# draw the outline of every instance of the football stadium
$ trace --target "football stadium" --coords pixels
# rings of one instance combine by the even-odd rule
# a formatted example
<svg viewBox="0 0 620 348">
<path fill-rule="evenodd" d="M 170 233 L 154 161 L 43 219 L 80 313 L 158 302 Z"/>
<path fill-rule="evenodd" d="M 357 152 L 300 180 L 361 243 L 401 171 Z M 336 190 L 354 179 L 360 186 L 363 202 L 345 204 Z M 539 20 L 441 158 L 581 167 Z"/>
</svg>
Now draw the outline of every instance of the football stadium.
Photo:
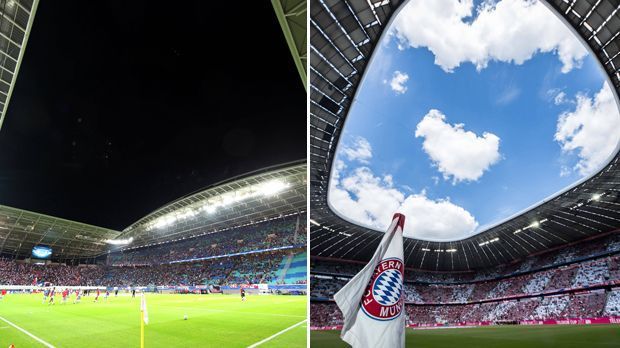
<svg viewBox="0 0 620 348">
<path fill-rule="evenodd" d="M 233 41 L 228 37 L 204 38 L 221 24 L 211 16 L 221 10 L 217 4 L 184 3 L 176 14 L 157 2 L 41 3 L 36 0 L 1 0 L 0 5 L 0 124 L 2 195 L 0 210 L 0 347 L 303 347 L 307 346 L 307 166 L 305 158 L 305 117 L 290 117 L 305 110 L 305 92 L 298 79 L 305 83 L 306 1 L 264 1 L 237 12 L 236 19 L 254 27 L 254 35 L 269 35 L 270 43 L 260 45 L 272 54 L 265 59 L 253 59 L 263 70 L 230 59 L 253 50 L 252 45 L 226 45 Z M 243 76 L 234 93 L 221 83 Z M 199 40 L 207 41 L 222 52 L 207 51 Z M 273 85 L 291 92 L 277 93 Z M 286 99 L 270 103 L 269 97 Z M 252 74 L 256 69 L 267 77 Z"/>
<path fill-rule="evenodd" d="M 600 169 L 524 210 L 466 237 L 441 239 L 419 238 L 405 235 L 403 244 L 404 284 L 401 295 L 405 301 L 406 343 L 408 347 L 609 347 L 620 344 L 620 177 L 618 145 L 613 143 L 615 150 Z M 368 216 L 357 219 L 338 210 L 328 198 L 328 192 L 336 190 L 332 177 L 342 180 L 342 161 L 338 161 L 338 147 L 347 137 L 346 127 L 353 105 L 357 110 L 368 109 L 368 114 L 382 114 L 372 103 L 361 100 L 359 92 L 369 66 L 384 63 L 375 56 L 382 48 L 381 38 L 399 37 L 397 32 L 387 30 L 409 1 L 373 1 L 311 1 L 310 46 L 311 123 L 310 130 L 310 311 L 311 345 L 318 347 L 347 347 L 339 336 L 345 322 L 341 311 L 334 301 L 334 295 L 369 263 L 379 245 L 385 231 L 359 222 Z M 620 74 L 616 65 L 620 55 L 620 6 L 617 1 L 547 0 L 542 2 L 588 49 L 613 92 L 614 104 L 617 109 Z M 367 165 L 371 157 L 368 151 L 345 148 L 344 156 Z M 409 77 L 401 74 L 402 80 L 390 83 L 392 90 L 401 96 L 407 89 L 402 85 Z M 366 181 L 343 180 L 338 185 L 371 185 Z M 391 177 L 376 179 L 394 192 Z M 361 190 L 350 189 L 348 199 L 360 199 Z M 405 51 L 405 45 L 398 41 L 398 50 Z M 408 222 L 421 217 L 406 216 Z M 476 21 L 469 16 L 465 23 Z M 383 82 L 389 90 L 390 80 Z"/>
<path fill-rule="evenodd" d="M 140 334 L 140 295 L 145 294 L 148 313 L 148 324 L 145 329 L 146 347 L 201 346 L 207 342 L 211 346 L 250 346 L 286 329 L 291 328 L 263 346 L 301 347 L 306 345 L 306 288 L 307 270 L 305 214 L 306 198 L 306 163 L 294 163 L 275 168 L 270 168 L 218 184 L 165 205 L 120 232 L 9 207 L 1 206 L 2 256 L 0 260 L 0 288 L 5 291 L 2 299 L 0 344 L 4 346 L 27 347 L 44 346 L 75 347 L 88 340 L 89 347 L 138 346 Z M 248 298 L 242 301 L 239 293 L 242 289 Z M 79 326 L 79 330 L 71 330 L 72 322 Z"/>
</svg>

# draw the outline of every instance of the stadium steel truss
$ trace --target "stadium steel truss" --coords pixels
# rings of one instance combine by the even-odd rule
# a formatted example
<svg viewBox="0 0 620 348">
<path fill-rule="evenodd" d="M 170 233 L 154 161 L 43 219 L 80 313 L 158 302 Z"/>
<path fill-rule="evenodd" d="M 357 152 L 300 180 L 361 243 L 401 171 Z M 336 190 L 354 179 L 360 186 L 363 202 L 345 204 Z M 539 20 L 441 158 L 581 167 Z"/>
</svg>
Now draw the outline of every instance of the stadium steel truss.
<svg viewBox="0 0 620 348">
<path fill-rule="evenodd" d="M 310 253 L 314 257 L 368 261 L 375 250 L 383 233 L 356 225 L 340 217 L 329 207 L 327 199 L 330 175 L 337 145 L 346 118 L 374 49 L 391 20 L 406 1 L 394 0 L 311 0 L 310 12 L 310 185 L 310 202 L 311 218 Z M 600 171 L 587 179 L 519 214 L 474 236 L 451 242 L 439 242 L 405 238 L 404 253 L 406 265 L 411 268 L 442 271 L 465 271 L 509 263 L 552 248 L 608 233 L 617 233 L 620 226 L 620 170 L 619 156 L 617 150 L 614 158 Z M 590 50 L 607 76 L 617 102 L 620 85 L 620 0 L 549 0 L 544 2 L 580 39 Z"/>
<path fill-rule="evenodd" d="M 307 0 L 271 0 L 273 7 L 284 34 L 288 46 L 291 52 L 295 64 L 303 84 L 307 91 L 307 32 L 306 28 L 307 22 Z"/>
<path fill-rule="evenodd" d="M 307 165 L 305 160 L 274 167 L 270 167 L 219 183 L 163 206 L 130 226 L 123 231 L 117 231 L 0 205 L 0 255 L 12 255 L 16 257 L 28 257 L 34 245 L 46 245 L 52 247 L 55 259 L 89 258 L 99 256 L 110 251 L 147 246 L 253 224 L 272 219 L 306 212 Z"/>
<path fill-rule="evenodd" d="M 1 128 L 24 54 L 39 0 L 0 0 L 0 106 L 1 110 L 0 119 L 0 128 Z"/>
</svg>

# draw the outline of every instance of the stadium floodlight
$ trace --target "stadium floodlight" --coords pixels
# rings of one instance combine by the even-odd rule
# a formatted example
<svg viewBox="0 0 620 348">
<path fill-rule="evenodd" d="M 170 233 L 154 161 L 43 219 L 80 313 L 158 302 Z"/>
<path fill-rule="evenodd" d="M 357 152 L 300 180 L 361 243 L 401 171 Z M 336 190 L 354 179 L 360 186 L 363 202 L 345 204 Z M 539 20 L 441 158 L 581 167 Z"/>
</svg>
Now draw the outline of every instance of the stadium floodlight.
<svg viewBox="0 0 620 348">
<path fill-rule="evenodd" d="M 115 239 L 117 240 L 111 239 L 107 239 L 105 242 L 109 244 L 116 245 L 125 245 L 129 244 L 133 241 L 133 237 L 126 239 Z"/>
<path fill-rule="evenodd" d="M 427 248 L 423 248 L 420 250 L 427 252 L 431 251 L 431 250 Z"/>
<path fill-rule="evenodd" d="M 259 190 L 260 193 L 265 196 L 272 196 L 285 189 L 289 187 L 290 185 L 280 180 L 272 180 L 267 182 L 260 185 Z"/>
<path fill-rule="evenodd" d="M 288 183 L 279 179 L 275 179 L 220 194 L 201 201 L 189 207 L 176 211 L 171 212 L 156 219 L 148 224 L 146 228 L 148 230 L 165 228 L 181 220 L 185 220 L 196 216 L 202 211 L 211 214 L 215 213 L 218 208 L 224 208 L 248 199 L 262 196 L 267 197 L 271 197 L 292 186 Z"/>
<path fill-rule="evenodd" d="M 497 237 L 495 238 L 494 238 L 490 240 L 488 240 L 484 242 L 479 243 L 479 246 L 484 246 L 489 244 L 492 243 L 499 241 L 499 238 Z"/>
<path fill-rule="evenodd" d="M 208 214 L 212 214 L 216 212 L 217 208 L 215 205 L 212 205 L 206 204 L 203 206 L 203 210 L 207 212 Z"/>
<path fill-rule="evenodd" d="M 312 219 L 309 219 L 310 223 L 312 223 L 312 224 L 317 226 L 321 226 L 319 223 Z"/>
<path fill-rule="evenodd" d="M 457 249 L 453 249 L 455 248 L 451 249 L 447 249 L 444 251 L 452 253 L 457 251 Z"/>
<path fill-rule="evenodd" d="M 600 194 L 594 194 L 591 199 L 591 200 L 595 201 L 599 201 L 602 195 Z"/>
</svg>

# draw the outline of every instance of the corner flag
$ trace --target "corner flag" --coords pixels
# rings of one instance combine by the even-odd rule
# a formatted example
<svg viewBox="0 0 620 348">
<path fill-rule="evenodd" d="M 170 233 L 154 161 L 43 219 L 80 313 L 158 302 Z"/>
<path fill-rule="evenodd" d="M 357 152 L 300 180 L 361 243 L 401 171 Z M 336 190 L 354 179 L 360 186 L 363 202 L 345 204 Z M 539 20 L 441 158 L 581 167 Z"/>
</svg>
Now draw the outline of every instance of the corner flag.
<svg viewBox="0 0 620 348">
<path fill-rule="evenodd" d="M 148 323 L 149 319 L 148 318 L 148 314 L 146 300 L 145 296 L 143 291 L 141 298 L 141 305 L 140 309 L 141 313 L 141 327 L 140 348 L 144 348 L 144 325 Z"/>
<path fill-rule="evenodd" d="M 383 237 L 375 253 L 367 265 L 340 290 L 335 294 L 334 298 L 344 317 L 344 324 L 340 337 L 355 348 L 376 347 L 405 348 L 405 335 L 406 313 L 402 313 L 404 309 L 404 281 L 403 244 L 402 235 L 406 216 L 396 213 L 393 218 L 391 225 Z"/>
<path fill-rule="evenodd" d="M 145 324 L 148 324 L 149 319 L 148 318 L 148 314 L 146 302 L 146 299 L 143 292 L 142 294 L 141 301 L 141 305 L 142 319 Z"/>
</svg>

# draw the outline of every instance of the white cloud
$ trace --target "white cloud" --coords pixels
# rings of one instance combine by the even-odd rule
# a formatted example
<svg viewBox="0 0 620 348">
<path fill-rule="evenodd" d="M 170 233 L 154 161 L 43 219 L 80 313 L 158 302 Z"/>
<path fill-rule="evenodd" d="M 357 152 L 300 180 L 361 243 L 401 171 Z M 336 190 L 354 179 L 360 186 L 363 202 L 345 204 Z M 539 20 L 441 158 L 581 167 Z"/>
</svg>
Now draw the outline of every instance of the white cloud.
<svg viewBox="0 0 620 348">
<path fill-rule="evenodd" d="M 337 161 L 340 165 L 338 175 L 332 175 L 329 192 L 329 200 L 332 207 L 341 214 L 353 221 L 382 230 L 387 228 L 394 213 L 399 212 L 403 213 L 407 218 L 405 225 L 405 236 L 428 239 L 460 239 L 469 235 L 477 228 L 478 223 L 468 211 L 446 199 L 433 200 L 427 197 L 425 192 L 407 195 L 394 187 L 391 176 L 387 175 L 382 178 L 377 176 L 367 167 L 357 168 L 342 178 L 343 163 Z"/>
<path fill-rule="evenodd" d="M 399 47 L 427 47 L 434 55 L 436 64 L 446 71 L 452 71 L 462 63 L 469 62 L 475 65 L 478 70 L 484 69 L 490 61 L 511 62 L 519 65 L 530 59 L 538 52 L 555 52 L 562 64 L 562 72 L 566 73 L 580 65 L 587 52 L 580 42 L 561 21 L 540 2 L 531 0 L 484 1 L 477 9 L 475 14 L 473 0 L 411 0 L 398 15 L 394 23 L 394 32 L 399 41 Z"/>
<path fill-rule="evenodd" d="M 393 91 L 398 94 L 404 94 L 407 90 L 407 86 L 404 85 L 408 81 L 409 77 L 407 73 L 402 73 L 399 71 L 395 71 L 391 80 L 390 81 L 390 86 Z"/>
<path fill-rule="evenodd" d="M 352 146 L 345 146 L 342 150 L 342 152 L 346 157 L 349 161 L 355 160 L 366 164 L 372 157 L 372 148 L 369 142 L 365 138 L 361 137 L 356 137 Z"/>
<path fill-rule="evenodd" d="M 557 105 L 563 104 L 567 102 L 566 95 L 564 92 L 559 92 L 554 98 L 554 104 Z"/>
<path fill-rule="evenodd" d="M 615 149 L 620 139 L 620 115 L 612 92 L 608 84 L 604 83 L 600 91 L 592 98 L 584 94 L 577 94 L 576 99 L 576 105 L 574 110 L 562 113 L 559 117 L 557 123 L 557 130 L 554 137 L 564 152 L 570 152 L 577 151 L 579 160 L 573 169 L 577 171 L 583 176 L 590 174 L 602 166 Z"/>
<path fill-rule="evenodd" d="M 498 162 L 500 158 L 499 147 L 500 138 L 494 134 L 485 132 L 480 137 L 471 131 L 464 131 L 464 124 L 456 124 L 452 125 L 446 122 L 446 117 L 439 111 L 432 108 L 416 126 L 415 137 L 424 137 L 423 148 L 446 180 L 452 177 L 453 183 L 464 181 L 474 181 L 480 178 L 490 166 Z"/>
</svg>

